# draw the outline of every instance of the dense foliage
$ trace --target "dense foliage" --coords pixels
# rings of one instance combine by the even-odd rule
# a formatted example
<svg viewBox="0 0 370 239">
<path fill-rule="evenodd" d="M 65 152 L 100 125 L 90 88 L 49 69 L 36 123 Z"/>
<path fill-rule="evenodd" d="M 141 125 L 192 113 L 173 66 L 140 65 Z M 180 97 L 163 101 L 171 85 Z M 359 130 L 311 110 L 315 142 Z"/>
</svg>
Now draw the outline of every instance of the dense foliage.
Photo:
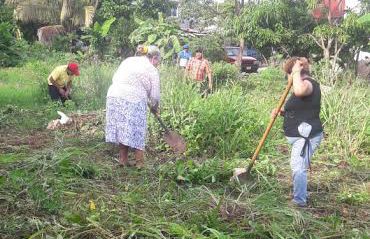
<svg viewBox="0 0 370 239">
<path fill-rule="evenodd" d="M 0 5 L 0 66 L 13 66 L 17 64 L 21 58 L 17 51 L 19 51 L 17 43 L 17 40 L 15 36 L 16 29 L 16 25 L 12 13 L 12 9 L 7 7 L 3 5 Z"/>
<path fill-rule="evenodd" d="M 130 38 L 131 42 L 135 45 L 142 43 L 149 45 L 157 45 L 160 49 L 164 59 L 171 59 L 172 56 L 181 50 L 181 45 L 180 38 L 184 41 L 186 40 L 184 36 L 180 30 L 176 25 L 166 22 L 162 14 L 158 14 L 158 20 L 149 19 L 144 21 L 137 18 L 135 18 L 135 22 L 137 23 L 138 27 L 130 34 Z"/>
</svg>

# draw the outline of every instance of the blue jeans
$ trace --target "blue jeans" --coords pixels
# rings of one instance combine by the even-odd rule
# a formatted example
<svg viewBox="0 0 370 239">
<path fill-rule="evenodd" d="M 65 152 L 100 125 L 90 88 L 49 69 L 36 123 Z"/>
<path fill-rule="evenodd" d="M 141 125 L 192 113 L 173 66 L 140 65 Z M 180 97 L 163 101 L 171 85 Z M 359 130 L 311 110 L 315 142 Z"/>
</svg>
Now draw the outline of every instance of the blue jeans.
<svg viewBox="0 0 370 239">
<path fill-rule="evenodd" d="M 301 137 L 287 137 L 288 143 L 292 145 L 291 158 L 290 163 L 292 172 L 293 180 L 293 203 L 294 203 L 300 206 L 305 206 L 307 202 L 307 170 L 310 165 L 310 160 L 314 152 L 319 145 L 323 137 L 323 133 L 322 132 L 311 138 L 310 137 L 310 142 L 306 148 L 303 156 L 301 156 L 302 149 L 305 143 L 305 139 Z"/>
</svg>

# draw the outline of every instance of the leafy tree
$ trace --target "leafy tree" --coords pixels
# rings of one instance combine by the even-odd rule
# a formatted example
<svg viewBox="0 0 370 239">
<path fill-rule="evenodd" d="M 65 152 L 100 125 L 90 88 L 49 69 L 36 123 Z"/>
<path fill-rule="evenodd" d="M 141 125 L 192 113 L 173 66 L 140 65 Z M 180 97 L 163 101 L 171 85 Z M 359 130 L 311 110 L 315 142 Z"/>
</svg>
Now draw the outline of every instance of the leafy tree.
<svg viewBox="0 0 370 239">
<path fill-rule="evenodd" d="M 139 27 L 130 34 L 130 39 L 133 44 L 136 44 L 144 42 L 146 44 L 153 44 L 158 46 L 161 50 L 164 59 L 168 59 L 181 50 L 180 37 L 185 38 L 182 32 L 177 25 L 166 22 L 162 15 L 163 14 L 159 14 L 158 20 L 154 20 L 150 19 L 144 21 L 137 18 L 135 20 L 138 26 Z"/>
<path fill-rule="evenodd" d="M 230 27 L 228 32 L 235 36 L 239 39 L 239 45 L 240 49 L 239 51 L 239 55 L 237 58 L 236 64 L 240 69 L 241 67 L 242 56 L 244 49 L 244 44 L 246 36 L 243 20 L 243 14 L 242 14 L 244 6 L 244 0 L 234 0 L 234 5 L 231 9 L 234 14 L 230 14 L 227 22 L 232 26 Z"/>
<path fill-rule="evenodd" d="M 104 53 L 108 52 L 107 51 L 106 37 L 107 37 L 110 30 L 111 26 L 116 20 L 117 19 L 113 17 L 110 19 L 106 20 L 103 24 L 99 24 L 99 22 L 95 22 L 93 27 L 91 28 L 86 29 L 87 34 L 89 35 L 83 36 L 83 39 L 87 39 L 90 43 L 90 50 L 92 53 L 96 52 L 100 58 L 102 58 Z"/>
<path fill-rule="evenodd" d="M 329 10 L 329 12 L 326 20 L 321 21 L 313 30 L 312 34 L 309 34 L 318 46 L 322 49 L 323 53 L 324 60 L 329 61 L 330 58 L 333 58 L 334 63 L 336 63 L 339 55 L 341 52 L 344 46 L 358 48 L 362 45 L 367 43 L 369 35 L 369 30 L 366 26 L 366 17 L 361 18 L 357 15 L 353 13 L 348 14 L 344 19 L 336 19 L 332 18 Z"/>
<path fill-rule="evenodd" d="M 17 64 L 21 56 L 16 52 L 19 50 L 17 45 L 17 41 L 15 37 L 16 25 L 13 19 L 12 14 L 12 9 L 7 7 L 3 5 L 0 5 L 0 66 L 13 66 Z"/>
<path fill-rule="evenodd" d="M 344 45 L 348 43 L 351 35 L 357 39 L 355 32 L 361 28 L 359 24 L 355 21 L 355 15 L 353 14 L 343 19 L 334 17 L 330 8 L 326 5 L 321 4 L 320 7 L 323 14 L 322 18 L 321 18 L 311 34 L 309 35 L 314 41 L 322 50 L 324 59 L 328 62 L 332 55 L 335 63 Z M 307 0 L 310 8 L 314 9 L 318 7 L 319 0 Z"/>
<path fill-rule="evenodd" d="M 214 62 L 223 60 L 225 56 L 225 53 L 223 47 L 224 42 L 223 41 L 223 37 L 218 34 L 209 34 L 209 35 L 197 37 L 194 37 L 190 39 L 190 47 L 192 50 L 200 48 L 202 49 L 205 57 L 211 61 Z"/>
<path fill-rule="evenodd" d="M 102 0 L 100 6 L 97 10 L 95 19 L 100 22 L 103 22 L 113 17 L 117 19 L 112 26 L 109 34 L 111 47 L 117 49 L 117 53 L 124 56 L 132 55 L 132 49 L 135 47 L 129 38 L 130 34 L 138 27 L 138 25 L 134 18 L 145 19 L 155 19 L 158 17 L 158 13 L 164 14 L 170 11 L 173 4 L 171 1 L 167 0 Z"/>
<path fill-rule="evenodd" d="M 215 25 L 219 25 L 224 18 L 220 17 L 220 16 L 225 14 L 225 10 L 223 4 L 215 3 L 214 1 L 206 0 L 196 0 L 198 1 L 190 0 L 180 0 L 179 3 L 179 15 L 178 19 L 179 23 L 187 27 L 199 30 L 203 30 L 207 27 Z"/>
<path fill-rule="evenodd" d="M 314 25 L 314 23 L 308 13 L 307 8 L 307 4 L 303 1 L 294 1 L 295 8 L 292 8 L 293 2 L 292 0 L 280 0 L 276 1 L 264 1 L 258 4 L 250 3 L 242 8 L 239 17 L 232 14 L 227 18 L 225 29 L 229 29 L 225 33 L 230 36 L 235 36 L 244 40 L 249 44 L 259 48 L 269 47 L 274 46 L 278 48 L 288 55 L 295 54 L 304 55 L 307 51 L 307 47 L 311 47 L 312 43 L 302 36 L 306 33 L 310 32 Z"/>
</svg>

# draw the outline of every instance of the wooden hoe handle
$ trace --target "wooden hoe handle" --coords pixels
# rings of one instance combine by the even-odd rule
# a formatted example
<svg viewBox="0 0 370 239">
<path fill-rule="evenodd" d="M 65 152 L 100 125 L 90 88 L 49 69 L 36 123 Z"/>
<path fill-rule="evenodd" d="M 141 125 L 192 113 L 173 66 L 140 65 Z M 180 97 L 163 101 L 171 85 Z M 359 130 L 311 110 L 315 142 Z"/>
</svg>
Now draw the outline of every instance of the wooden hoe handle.
<svg viewBox="0 0 370 239">
<path fill-rule="evenodd" d="M 275 121 L 278 115 L 278 113 L 273 117 L 272 117 L 261 139 L 260 140 L 258 145 L 254 153 L 251 161 L 248 167 L 246 171 L 248 175 L 249 174 L 259 153 L 262 148 L 265 141 Z M 287 96 L 292 86 L 292 78 L 290 74 L 288 77 L 288 83 L 285 90 L 278 103 L 277 110 L 277 112 L 281 112 L 280 111 L 285 102 Z"/>
</svg>

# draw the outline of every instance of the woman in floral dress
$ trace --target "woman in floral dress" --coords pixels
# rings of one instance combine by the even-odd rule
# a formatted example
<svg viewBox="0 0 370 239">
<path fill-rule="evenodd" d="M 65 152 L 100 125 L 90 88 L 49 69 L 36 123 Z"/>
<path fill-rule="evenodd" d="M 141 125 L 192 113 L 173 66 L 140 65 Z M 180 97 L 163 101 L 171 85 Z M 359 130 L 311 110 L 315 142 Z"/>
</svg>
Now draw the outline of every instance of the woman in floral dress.
<svg viewBox="0 0 370 239">
<path fill-rule="evenodd" d="M 118 144 L 120 149 L 119 158 L 120 165 L 124 166 L 128 166 L 128 152 L 129 148 L 135 149 L 135 156 L 136 166 L 139 168 L 143 167 L 144 159 L 145 137 L 147 126 L 146 122 L 147 110 L 147 105 L 149 104 L 152 112 L 157 113 L 160 99 L 160 86 L 159 73 L 157 67 L 160 61 L 160 50 L 155 46 L 149 46 L 147 54 L 144 56 L 129 57 L 122 62 L 113 77 L 112 82 L 107 94 L 106 111 L 106 142 Z"/>
</svg>

